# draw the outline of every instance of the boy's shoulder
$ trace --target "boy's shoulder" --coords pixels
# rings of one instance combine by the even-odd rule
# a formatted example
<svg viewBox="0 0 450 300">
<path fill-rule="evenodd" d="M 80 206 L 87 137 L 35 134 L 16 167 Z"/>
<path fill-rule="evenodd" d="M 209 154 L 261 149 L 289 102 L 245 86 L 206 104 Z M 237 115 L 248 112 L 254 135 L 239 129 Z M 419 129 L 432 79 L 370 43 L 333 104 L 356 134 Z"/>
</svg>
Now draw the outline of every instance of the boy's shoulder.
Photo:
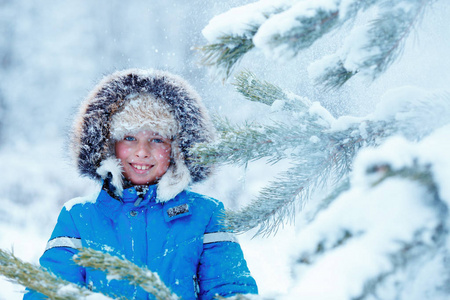
<svg viewBox="0 0 450 300">
<path fill-rule="evenodd" d="M 200 205 L 211 205 L 216 207 L 223 204 L 222 203 L 222 202 L 216 199 L 206 195 L 195 192 L 189 190 L 185 190 L 184 192 L 180 194 L 182 198 L 187 197 L 188 201 L 193 202 Z"/>
<path fill-rule="evenodd" d="M 89 195 L 74 198 L 68 201 L 64 204 L 64 208 L 68 211 L 72 210 L 72 208 L 90 203 L 92 204 L 96 202 L 99 195 L 99 192 L 97 191 Z"/>
</svg>

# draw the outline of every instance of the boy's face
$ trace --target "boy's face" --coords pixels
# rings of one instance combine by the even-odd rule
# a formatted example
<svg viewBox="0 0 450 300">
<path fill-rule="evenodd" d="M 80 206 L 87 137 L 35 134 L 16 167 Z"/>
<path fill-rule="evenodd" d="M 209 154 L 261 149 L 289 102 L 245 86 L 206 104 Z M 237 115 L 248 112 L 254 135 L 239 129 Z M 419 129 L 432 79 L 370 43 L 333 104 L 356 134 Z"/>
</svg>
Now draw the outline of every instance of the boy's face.
<svg viewBox="0 0 450 300">
<path fill-rule="evenodd" d="M 155 184 L 167 170 L 170 164 L 171 146 L 171 140 L 163 137 L 152 131 L 140 131 L 136 134 L 125 135 L 124 139 L 115 143 L 115 149 L 116 157 L 121 160 L 123 167 L 123 176 L 135 185 Z"/>
</svg>

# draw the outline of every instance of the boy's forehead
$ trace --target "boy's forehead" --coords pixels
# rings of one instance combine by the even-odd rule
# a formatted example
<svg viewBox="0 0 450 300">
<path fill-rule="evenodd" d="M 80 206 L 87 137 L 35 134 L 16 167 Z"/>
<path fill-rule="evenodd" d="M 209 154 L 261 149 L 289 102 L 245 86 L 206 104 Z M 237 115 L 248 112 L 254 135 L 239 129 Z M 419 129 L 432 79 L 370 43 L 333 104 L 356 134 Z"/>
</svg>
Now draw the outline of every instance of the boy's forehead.
<svg viewBox="0 0 450 300">
<path fill-rule="evenodd" d="M 156 137 L 168 140 L 172 140 L 172 137 L 166 137 L 165 135 L 161 134 L 157 131 L 150 130 L 146 129 L 142 130 L 125 133 L 124 136 L 124 137 L 128 136 L 132 136 L 146 138 L 151 138 Z"/>
</svg>

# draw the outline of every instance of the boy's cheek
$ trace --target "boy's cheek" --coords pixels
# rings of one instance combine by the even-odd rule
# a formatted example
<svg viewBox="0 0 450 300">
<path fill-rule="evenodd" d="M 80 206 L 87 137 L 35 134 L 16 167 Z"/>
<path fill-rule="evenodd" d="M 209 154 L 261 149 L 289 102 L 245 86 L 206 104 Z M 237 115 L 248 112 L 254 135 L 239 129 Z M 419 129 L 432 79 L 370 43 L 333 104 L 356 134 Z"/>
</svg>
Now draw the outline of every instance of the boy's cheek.
<svg viewBox="0 0 450 300">
<path fill-rule="evenodd" d="M 130 154 L 131 150 L 129 147 L 123 147 L 119 146 L 117 147 L 116 148 L 116 157 L 121 158 L 128 156 Z"/>
</svg>

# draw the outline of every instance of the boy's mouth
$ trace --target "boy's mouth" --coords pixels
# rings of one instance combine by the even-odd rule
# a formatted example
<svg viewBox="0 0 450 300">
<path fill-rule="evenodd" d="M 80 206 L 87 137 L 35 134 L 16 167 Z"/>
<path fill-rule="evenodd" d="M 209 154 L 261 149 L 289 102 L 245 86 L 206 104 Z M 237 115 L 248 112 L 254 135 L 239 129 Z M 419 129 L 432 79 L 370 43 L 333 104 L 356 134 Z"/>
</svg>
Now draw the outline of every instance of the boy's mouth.
<svg viewBox="0 0 450 300">
<path fill-rule="evenodd" d="M 153 166 L 148 165 L 132 164 L 131 165 L 134 169 L 141 170 L 142 170 L 144 171 L 149 169 Z"/>
</svg>

